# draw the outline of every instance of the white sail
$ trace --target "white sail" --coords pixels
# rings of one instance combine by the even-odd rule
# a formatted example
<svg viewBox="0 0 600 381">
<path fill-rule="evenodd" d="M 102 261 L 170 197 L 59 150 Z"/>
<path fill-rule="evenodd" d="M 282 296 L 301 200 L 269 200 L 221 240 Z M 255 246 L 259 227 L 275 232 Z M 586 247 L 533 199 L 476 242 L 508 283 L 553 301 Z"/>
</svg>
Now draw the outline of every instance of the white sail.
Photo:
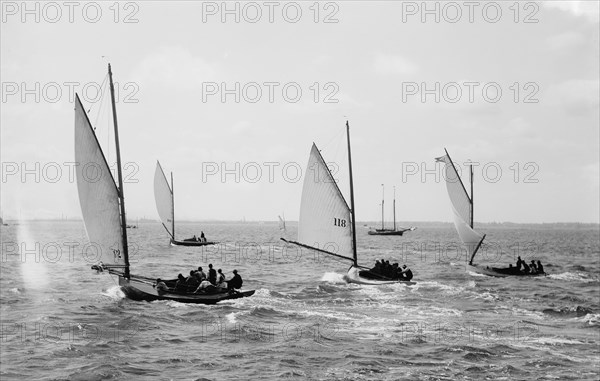
<svg viewBox="0 0 600 381">
<path fill-rule="evenodd" d="M 471 262 L 478 249 L 480 244 L 485 236 L 471 228 L 472 205 L 471 200 L 449 156 L 445 155 L 435 160 L 445 163 L 445 177 L 448 194 L 451 202 L 454 218 L 454 225 L 461 240 L 466 247 Z"/>
<path fill-rule="evenodd" d="M 280 216 L 278 216 L 279 220 L 279 229 L 283 231 L 286 231 L 286 227 L 285 220 Z"/>
<path fill-rule="evenodd" d="M 76 177 L 80 203 L 85 226 L 88 238 L 92 246 L 86 253 L 88 257 L 92 256 L 105 264 L 124 265 L 123 250 L 123 235 L 120 215 L 119 192 L 90 122 L 78 96 L 76 96 L 75 109 L 75 147 Z"/>
<path fill-rule="evenodd" d="M 173 194 L 165 175 L 159 162 L 157 162 L 154 179 L 154 192 L 156 205 L 158 213 L 165 228 L 174 239 L 174 225 L 173 218 L 174 214 L 173 205 Z"/>
<path fill-rule="evenodd" d="M 347 257 L 352 258 L 353 254 L 352 245 L 351 212 L 317 147 L 313 144 L 310 154 L 303 185 L 300 214 L 299 218 L 298 237 L 299 243 Z"/>
</svg>

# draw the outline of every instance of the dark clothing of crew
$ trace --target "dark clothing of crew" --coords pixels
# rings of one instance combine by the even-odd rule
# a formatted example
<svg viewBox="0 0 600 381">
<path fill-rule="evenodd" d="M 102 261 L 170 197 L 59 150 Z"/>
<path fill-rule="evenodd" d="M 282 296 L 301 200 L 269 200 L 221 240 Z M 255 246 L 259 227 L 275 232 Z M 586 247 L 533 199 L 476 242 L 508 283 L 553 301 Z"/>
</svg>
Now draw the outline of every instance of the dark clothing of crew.
<svg viewBox="0 0 600 381">
<path fill-rule="evenodd" d="M 542 262 L 538 262 L 537 267 L 537 269 L 538 273 L 542 274 L 544 273 L 544 269 L 542 264 L 540 263 Z"/>
<path fill-rule="evenodd" d="M 228 282 L 227 280 L 228 288 L 231 289 L 238 289 L 242 287 L 243 281 L 240 275 L 239 274 L 235 274 Z"/>
<path fill-rule="evenodd" d="M 523 261 L 520 258 L 520 256 L 517 261 L 516 267 L 517 269 L 517 271 L 520 271 L 521 270 L 521 266 Z"/>
<path fill-rule="evenodd" d="M 214 268 L 210 268 L 209 270 L 208 277 L 209 282 L 214 285 L 215 284 L 216 284 L 217 273 L 215 269 L 214 271 Z"/>
<path fill-rule="evenodd" d="M 526 262 L 523 261 L 522 266 L 523 264 L 523 272 L 526 273 L 526 274 L 530 272 L 530 269 Z"/>
<path fill-rule="evenodd" d="M 409 268 L 404 274 L 404 280 L 410 281 L 413 277 L 412 271 Z"/>
</svg>

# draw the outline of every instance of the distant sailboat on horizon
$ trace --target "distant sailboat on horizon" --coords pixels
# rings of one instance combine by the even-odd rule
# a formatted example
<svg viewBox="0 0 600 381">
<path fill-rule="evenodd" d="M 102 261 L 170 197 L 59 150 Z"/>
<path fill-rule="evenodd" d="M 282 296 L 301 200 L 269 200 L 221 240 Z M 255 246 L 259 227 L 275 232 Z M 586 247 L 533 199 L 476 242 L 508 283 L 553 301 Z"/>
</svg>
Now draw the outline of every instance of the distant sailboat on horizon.
<svg viewBox="0 0 600 381">
<path fill-rule="evenodd" d="M 282 216 L 278 216 L 279 222 L 279 229 L 284 232 L 286 232 L 287 231 L 286 226 L 285 216 L 283 214 L 283 218 Z"/>
<path fill-rule="evenodd" d="M 368 231 L 368 235 L 393 236 L 401 236 L 408 231 L 412 231 L 416 229 L 415 227 L 396 229 L 396 207 L 395 190 L 394 186 L 393 209 L 393 229 L 386 229 L 384 221 L 384 204 L 385 200 L 384 193 L 384 184 L 382 184 L 382 201 L 381 205 L 382 209 L 381 213 L 382 217 L 381 222 L 381 229 L 372 229 Z"/>
<path fill-rule="evenodd" d="M 214 245 L 215 242 L 206 241 L 206 240 L 203 236 L 186 239 L 182 241 L 176 239 L 175 234 L 174 195 L 173 180 L 173 175 L 171 171 L 171 183 L 170 186 L 159 161 L 157 162 L 154 179 L 154 191 L 156 207 L 163 226 L 169 235 L 171 244 L 181 246 L 199 246 Z"/>
</svg>

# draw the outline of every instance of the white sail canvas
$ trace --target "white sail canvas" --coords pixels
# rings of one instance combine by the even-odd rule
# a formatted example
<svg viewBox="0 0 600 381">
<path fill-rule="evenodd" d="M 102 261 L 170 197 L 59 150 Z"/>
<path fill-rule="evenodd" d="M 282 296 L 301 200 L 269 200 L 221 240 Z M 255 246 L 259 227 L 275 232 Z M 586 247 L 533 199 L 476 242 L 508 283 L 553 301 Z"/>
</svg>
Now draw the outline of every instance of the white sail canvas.
<svg viewBox="0 0 600 381">
<path fill-rule="evenodd" d="M 465 189 L 455 168 L 451 160 L 447 154 L 435 160 L 445 163 L 445 177 L 448 194 L 452 205 L 454 220 L 454 225 L 461 240 L 467 249 L 468 257 L 472 258 L 484 236 L 471 228 L 471 213 L 472 207 L 471 200 Z"/>
<path fill-rule="evenodd" d="M 298 239 L 300 243 L 348 257 L 353 257 L 352 242 L 351 213 L 349 208 L 316 145 L 312 145 L 303 185 L 298 232 Z"/>
<path fill-rule="evenodd" d="M 160 163 L 157 161 L 154 179 L 154 189 L 155 201 L 158 213 L 163 224 L 171 236 L 173 238 L 173 224 L 174 226 L 173 217 L 174 213 L 173 206 L 173 194 Z"/>
<path fill-rule="evenodd" d="M 93 255 L 91 250 L 99 250 L 98 260 L 106 264 L 124 264 L 123 251 L 123 241 L 119 201 L 119 192 L 96 136 L 78 96 L 76 96 L 75 109 L 75 146 L 76 178 L 82 214 L 88 238 L 92 246 L 87 252 L 88 257 Z"/>
</svg>

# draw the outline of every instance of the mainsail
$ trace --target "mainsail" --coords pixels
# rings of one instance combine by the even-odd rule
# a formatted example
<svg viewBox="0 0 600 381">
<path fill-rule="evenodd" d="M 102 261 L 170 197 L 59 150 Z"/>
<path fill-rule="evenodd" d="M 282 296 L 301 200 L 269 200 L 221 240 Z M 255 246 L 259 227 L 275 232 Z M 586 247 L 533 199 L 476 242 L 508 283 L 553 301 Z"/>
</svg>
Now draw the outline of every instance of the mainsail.
<svg viewBox="0 0 600 381">
<path fill-rule="evenodd" d="M 301 244 L 339 255 L 352 260 L 353 254 L 352 242 L 351 211 L 321 155 L 316 145 L 313 143 L 310 154 L 303 185 L 298 232 L 298 239 Z"/>
<path fill-rule="evenodd" d="M 91 250 L 96 250 L 96 258 L 106 265 L 125 265 L 123 242 L 124 227 L 121 222 L 119 199 L 119 192 L 108 165 L 90 122 L 78 96 L 76 94 L 75 111 L 75 146 L 76 178 L 81 208 L 84 222 L 89 241 L 94 249 L 89 249 L 86 255 L 91 255 Z"/>
<path fill-rule="evenodd" d="M 156 206 L 163 225 L 172 238 L 174 239 L 174 216 L 173 193 L 162 168 L 159 162 L 157 161 L 154 179 L 154 191 Z"/>
<path fill-rule="evenodd" d="M 435 159 L 437 161 L 445 163 L 445 177 L 448 194 L 452 205 L 454 220 L 454 225 L 461 240 L 466 247 L 469 255 L 469 264 L 472 264 L 473 259 L 485 237 L 473 229 L 473 216 L 472 212 L 473 208 L 472 200 L 469 196 L 458 174 L 454 165 L 447 152 L 446 155 Z"/>
</svg>

